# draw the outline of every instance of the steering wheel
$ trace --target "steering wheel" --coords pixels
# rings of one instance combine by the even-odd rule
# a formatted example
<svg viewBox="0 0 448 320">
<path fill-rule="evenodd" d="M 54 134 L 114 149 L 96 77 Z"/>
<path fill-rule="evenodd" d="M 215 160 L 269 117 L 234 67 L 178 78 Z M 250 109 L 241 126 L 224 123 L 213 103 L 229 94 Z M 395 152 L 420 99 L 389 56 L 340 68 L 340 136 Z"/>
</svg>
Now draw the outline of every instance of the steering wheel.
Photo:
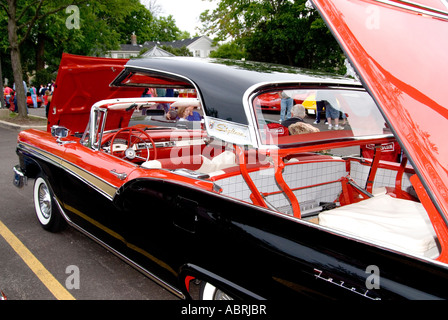
<svg viewBox="0 0 448 320">
<path fill-rule="evenodd" d="M 131 127 L 127 127 L 119 130 L 115 133 L 111 140 L 110 147 L 110 153 L 114 155 L 131 160 L 136 158 L 141 160 L 148 161 L 150 156 L 149 146 L 145 141 L 146 139 L 150 141 L 152 145 L 154 152 L 153 156 L 153 160 L 157 160 L 157 151 L 154 140 L 144 131 L 140 129 Z M 124 136 L 127 135 L 126 140 L 127 144 L 126 146 L 126 150 L 116 150 L 114 154 L 113 148 L 115 140 L 120 134 Z M 146 159 L 140 155 L 142 150 L 137 148 L 137 142 L 142 142 L 146 148 L 147 154 Z M 125 131 L 129 131 L 129 133 L 122 133 Z M 145 136 L 142 139 L 141 135 Z M 135 134 L 139 133 L 140 135 Z"/>
</svg>

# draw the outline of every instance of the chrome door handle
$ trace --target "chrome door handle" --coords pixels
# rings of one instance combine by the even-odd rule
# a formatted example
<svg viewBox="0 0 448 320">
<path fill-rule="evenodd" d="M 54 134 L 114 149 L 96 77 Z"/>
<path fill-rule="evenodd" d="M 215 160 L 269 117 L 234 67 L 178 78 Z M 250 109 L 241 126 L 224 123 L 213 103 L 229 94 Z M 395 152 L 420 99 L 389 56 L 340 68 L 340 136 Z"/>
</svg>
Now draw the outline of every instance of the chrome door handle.
<svg viewBox="0 0 448 320">
<path fill-rule="evenodd" d="M 110 173 L 111 173 L 121 180 L 122 180 L 126 179 L 127 175 L 126 173 L 120 173 L 116 172 L 116 169 L 112 169 L 111 171 L 110 169 Z"/>
</svg>

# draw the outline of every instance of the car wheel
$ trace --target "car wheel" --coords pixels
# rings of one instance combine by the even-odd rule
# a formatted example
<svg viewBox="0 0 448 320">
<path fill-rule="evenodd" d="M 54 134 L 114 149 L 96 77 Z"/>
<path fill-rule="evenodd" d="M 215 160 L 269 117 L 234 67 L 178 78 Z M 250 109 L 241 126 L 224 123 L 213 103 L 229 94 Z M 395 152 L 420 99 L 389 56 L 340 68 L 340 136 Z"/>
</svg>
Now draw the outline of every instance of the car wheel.
<svg viewBox="0 0 448 320">
<path fill-rule="evenodd" d="M 203 300 L 233 300 L 233 298 L 226 294 L 226 293 L 207 282 L 203 281 L 201 284 L 200 293 L 200 299 Z"/>
<path fill-rule="evenodd" d="M 42 176 L 38 176 L 34 183 L 34 201 L 35 211 L 39 222 L 44 229 L 49 231 L 56 232 L 62 230 L 64 226 L 64 222 L 62 217 L 55 205 L 52 192 L 46 180 Z"/>
</svg>

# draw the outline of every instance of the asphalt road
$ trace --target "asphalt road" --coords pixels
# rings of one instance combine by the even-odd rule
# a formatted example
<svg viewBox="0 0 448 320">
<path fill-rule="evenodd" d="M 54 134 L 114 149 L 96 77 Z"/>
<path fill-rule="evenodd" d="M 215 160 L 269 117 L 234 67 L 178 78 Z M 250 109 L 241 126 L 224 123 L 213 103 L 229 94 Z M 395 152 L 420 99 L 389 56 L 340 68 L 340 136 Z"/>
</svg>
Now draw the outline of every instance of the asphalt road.
<svg viewBox="0 0 448 320">
<path fill-rule="evenodd" d="M 29 181 L 28 185 L 21 189 L 16 188 L 12 183 L 13 174 L 12 169 L 18 160 L 15 151 L 17 136 L 17 131 L 0 127 L 0 288 L 5 294 L 8 300 L 58 300 L 64 292 L 77 300 L 178 300 L 176 297 L 76 230 L 69 228 L 59 233 L 51 233 L 44 230 L 39 225 L 35 216 L 32 198 L 33 181 Z M 8 241 L 13 242 L 12 246 Z"/>
</svg>

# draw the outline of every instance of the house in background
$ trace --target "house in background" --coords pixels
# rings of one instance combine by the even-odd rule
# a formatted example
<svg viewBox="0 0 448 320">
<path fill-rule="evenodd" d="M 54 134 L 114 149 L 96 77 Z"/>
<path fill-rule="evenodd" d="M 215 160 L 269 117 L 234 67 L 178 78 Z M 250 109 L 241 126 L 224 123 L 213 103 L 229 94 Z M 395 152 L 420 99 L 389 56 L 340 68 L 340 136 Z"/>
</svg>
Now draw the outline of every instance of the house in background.
<svg viewBox="0 0 448 320">
<path fill-rule="evenodd" d="M 160 48 L 160 46 L 169 46 L 175 48 L 181 48 L 185 46 L 192 54 L 195 57 L 208 57 L 211 52 L 216 49 L 212 45 L 212 40 L 206 36 L 200 36 L 189 39 L 170 41 L 165 42 L 155 41 L 148 42 L 148 41 L 141 45 L 137 44 L 137 39 L 136 35 L 131 35 L 131 44 L 121 44 L 119 50 L 113 50 L 106 54 L 105 57 L 116 58 L 124 58 L 128 59 L 133 57 L 137 57 L 143 49 L 147 49 L 142 55 L 142 57 L 159 56 L 172 56 L 174 55 Z"/>
</svg>

